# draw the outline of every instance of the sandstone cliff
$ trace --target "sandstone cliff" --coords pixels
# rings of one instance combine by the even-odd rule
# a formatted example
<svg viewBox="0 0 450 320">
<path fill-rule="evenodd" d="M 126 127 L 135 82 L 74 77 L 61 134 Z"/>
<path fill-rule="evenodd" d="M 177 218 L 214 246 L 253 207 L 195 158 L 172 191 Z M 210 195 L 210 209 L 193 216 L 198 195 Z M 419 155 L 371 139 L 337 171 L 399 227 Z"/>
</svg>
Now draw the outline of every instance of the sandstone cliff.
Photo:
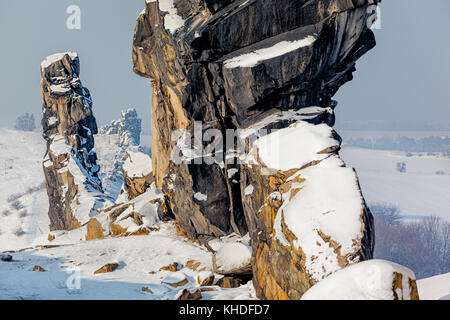
<svg viewBox="0 0 450 320">
<path fill-rule="evenodd" d="M 152 80 L 152 161 L 156 186 L 162 189 L 181 231 L 194 240 L 204 241 L 232 233 L 244 235 L 248 230 L 251 236 L 254 283 L 258 297 L 273 299 L 298 299 L 313 285 L 337 270 L 372 257 L 374 243 L 372 217 L 363 199 L 355 172 L 344 164 L 338 155 L 342 138 L 332 129 L 335 121 L 334 109 L 337 103 L 331 99 L 341 86 L 352 79 L 356 61 L 376 44 L 369 26 L 371 8 L 378 0 L 342 1 L 338 0 L 216 1 L 159 0 L 147 1 L 145 9 L 138 18 L 133 43 L 134 72 Z M 232 139 L 225 141 L 231 131 Z"/>
</svg>

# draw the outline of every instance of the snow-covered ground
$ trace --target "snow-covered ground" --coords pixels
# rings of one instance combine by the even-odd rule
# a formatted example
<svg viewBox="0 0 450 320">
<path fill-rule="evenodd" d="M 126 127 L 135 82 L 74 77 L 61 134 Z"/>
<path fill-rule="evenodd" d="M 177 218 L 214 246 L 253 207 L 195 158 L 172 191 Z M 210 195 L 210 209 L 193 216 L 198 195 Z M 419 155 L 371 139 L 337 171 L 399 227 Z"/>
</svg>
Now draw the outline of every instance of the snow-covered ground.
<svg viewBox="0 0 450 320">
<path fill-rule="evenodd" d="M 450 221 L 450 158 L 424 155 L 420 156 L 416 155 L 408 158 L 404 152 L 362 149 L 344 146 L 340 155 L 348 165 L 356 168 L 364 195 L 368 204 L 382 202 L 395 204 L 400 210 L 402 215 L 409 216 L 437 216 Z M 395 169 L 398 162 L 406 162 L 406 173 L 400 173 Z M 436 171 L 444 171 L 445 175 L 437 175 Z"/>
<path fill-rule="evenodd" d="M 34 249 L 16 253 L 12 253 L 14 262 L 0 262 L 0 299 L 135 299 L 173 299 L 181 289 L 198 289 L 197 278 L 204 268 L 212 271 L 212 254 L 205 249 L 178 236 L 172 223 L 161 223 L 159 231 L 152 232 L 150 235 L 87 241 L 76 241 L 72 244 L 43 249 Z M 217 286 L 211 286 L 209 290 L 202 293 L 204 299 L 251 299 L 253 294 L 253 286 L 249 283 L 236 289 L 223 289 Z M 103 265 L 117 263 L 119 267 L 111 273 L 93 274 Z M 177 272 L 159 271 L 161 267 L 167 266 L 174 263 L 180 264 Z M 178 281 L 187 280 L 186 284 L 173 288 L 169 283 L 174 279 Z M 200 264 L 195 271 L 189 268 L 188 260 L 194 260 Z M 32 271 L 35 266 L 43 268 L 45 272 Z M 142 290 L 148 288 L 154 294 Z"/>
<path fill-rule="evenodd" d="M 418 281 L 418 287 L 420 298 L 423 300 L 450 300 L 450 273 L 439 275 L 434 277 L 423 279 Z"/>
<path fill-rule="evenodd" d="M 48 206 L 48 200 L 45 185 L 45 179 L 42 166 L 42 162 L 46 148 L 45 142 L 40 133 L 0 129 L 0 251 L 8 249 L 17 249 L 25 247 L 31 244 L 35 238 L 43 234 L 48 234 L 49 229 Z"/>
</svg>

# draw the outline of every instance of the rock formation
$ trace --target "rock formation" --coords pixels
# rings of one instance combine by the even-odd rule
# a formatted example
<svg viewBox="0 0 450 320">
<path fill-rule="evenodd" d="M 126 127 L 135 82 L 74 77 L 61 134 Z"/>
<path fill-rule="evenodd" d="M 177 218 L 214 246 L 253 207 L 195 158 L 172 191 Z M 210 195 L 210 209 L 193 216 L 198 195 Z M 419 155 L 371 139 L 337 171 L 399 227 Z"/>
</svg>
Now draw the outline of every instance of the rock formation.
<svg viewBox="0 0 450 320">
<path fill-rule="evenodd" d="M 314 284 L 340 269 L 372 257 L 374 243 L 372 216 L 363 199 L 355 171 L 346 167 L 338 155 L 342 138 L 333 130 L 336 102 L 331 99 L 341 86 L 352 79 L 356 61 L 376 45 L 369 23 L 376 0 L 242 0 L 214 1 L 161 0 L 149 1 L 137 21 L 133 43 L 134 72 L 152 80 L 152 160 L 156 186 L 162 189 L 181 231 L 194 240 L 204 241 L 232 233 L 243 235 L 249 230 L 252 246 L 253 280 L 258 297 L 270 299 L 298 299 Z"/>
<path fill-rule="evenodd" d="M 140 146 L 140 141 L 142 126 L 142 120 L 138 118 L 137 111 L 134 109 L 128 109 L 121 112 L 121 120 L 114 120 L 104 126 L 100 130 L 100 134 L 104 134 L 109 135 L 116 134 L 120 137 L 119 146 L 125 148 L 132 146 Z"/>
<path fill-rule="evenodd" d="M 96 215 L 97 209 L 102 207 L 105 201 L 102 191 L 101 183 L 98 177 L 99 167 L 96 163 L 97 157 L 93 150 L 94 144 L 94 136 L 97 132 L 97 125 L 92 110 L 92 100 L 88 89 L 82 86 L 80 79 L 80 64 L 77 53 L 70 53 L 57 54 L 47 57 L 41 65 L 42 80 L 41 84 L 42 106 L 43 117 L 42 121 L 43 135 L 47 142 L 47 151 L 43 163 L 50 206 L 49 213 L 51 230 L 69 230 L 78 228 L 87 223 L 92 215 Z"/>
<path fill-rule="evenodd" d="M 98 163 L 102 166 L 99 175 L 102 181 L 103 188 L 106 194 L 116 200 L 120 194 L 126 191 L 122 187 L 125 181 L 122 168 L 127 158 L 128 152 L 138 152 L 142 151 L 140 146 L 141 128 L 141 119 L 139 119 L 135 109 L 128 109 L 121 112 L 121 118 L 118 120 L 114 120 L 100 128 L 99 133 L 96 137 L 97 142 L 98 141 L 96 149 L 99 159 Z"/>
<path fill-rule="evenodd" d="M 139 235 L 148 235 L 151 231 L 159 229 L 153 226 L 161 220 L 164 221 L 173 218 L 167 208 L 162 192 L 155 187 L 150 157 L 142 152 L 129 150 L 127 153 L 126 160 L 122 166 L 124 181 L 121 193 L 117 199 L 114 205 L 106 206 L 99 210 L 99 214 L 91 219 L 87 225 L 86 236 L 86 240 L 98 239 L 110 236 L 117 237 Z"/>
</svg>

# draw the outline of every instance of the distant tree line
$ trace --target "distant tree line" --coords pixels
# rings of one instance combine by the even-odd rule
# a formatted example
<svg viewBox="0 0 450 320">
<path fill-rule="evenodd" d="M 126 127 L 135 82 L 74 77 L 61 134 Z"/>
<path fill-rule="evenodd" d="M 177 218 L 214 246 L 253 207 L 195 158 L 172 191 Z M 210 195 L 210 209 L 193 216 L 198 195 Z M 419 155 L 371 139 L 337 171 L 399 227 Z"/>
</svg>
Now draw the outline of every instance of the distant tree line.
<svg viewBox="0 0 450 320">
<path fill-rule="evenodd" d="M 385 204 L 373 204 L 370 207 L 375 219 L 375 258 L 388 260 L 408 267 L 414 271 L 418 279 L 429 277 L 436 275 L 450 272 L 450 223 L 435 217 L 428 218 L 414 222 L 408 222 L 402 221 L 398 208 L 391 204 Z"/>
<path fill-rule="evenodd" d="M 371 139 L 357 138 L 352 138 L 347 141 L 348 145 L 356 147 L 369 149 L 390 150 L 403 151 L 407 153 L 419 152 L 424 153 L 442 153 L 450 157 L 450 136 L 434 136 L 416 139 L 410 137 L 402 136 L 400 137 L 383 137 Z"/>
</svg>

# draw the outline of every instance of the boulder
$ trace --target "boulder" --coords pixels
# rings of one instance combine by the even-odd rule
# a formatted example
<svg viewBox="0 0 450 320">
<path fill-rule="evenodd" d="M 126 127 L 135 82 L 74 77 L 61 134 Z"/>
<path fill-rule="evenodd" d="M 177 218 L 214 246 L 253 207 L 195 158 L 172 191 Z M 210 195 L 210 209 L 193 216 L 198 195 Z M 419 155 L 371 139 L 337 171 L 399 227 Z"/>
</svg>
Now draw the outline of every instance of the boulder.
<svg viewBox="0 0 450 320">
<path fill-rule="evenodd" d="M 191 291 L 187 289 L 184 289 L 178 293 L 176 299 L 177 300 L 181 301 L 182 300 L 192 300 L 190 301 L 200 300 L 202 299 L 202 295 L 201 290 L 198 289 L 196 290 Z"/>
<path fill-rule="evenodd" d="M 237 288 L 242 285 L 241 279 L 230 276 L 226 276 L 221 278 L 217 281 L 216 285 L 222 288 Z"/>
<path fill-rule="evenodd" d="M 128 195 L 128 199 L 131 200 L 144 193 L 151 185 L 154 182 L 152 168 L 152 163 L 150 158 L 148 155 L 141 152 L 135 152 L 129 151 L 126 156 L 126 160 L 122 167 L 125 184 L 124 185 Z"/>
<path fill-rule="evenodd" d="M 218 274 L 225 275 L 234 275 L 251 274 L 252 270 L 251 257 L 252 259 L 252 252 L 251 247 L 244 244 L 237 242 L 232 243 L 226 243 L 222 244 L 219 248 L 213 255 L 213 271 Z"/>
<path fill-rule="evenodd" d="M 187 284 L 188 284 L 188 280 L 186 277 L 186 275 L 181 272 L 177 272 L 169 275 L 162 280 L 162 283 L 170 286 L 174 288 L 181 287 Z"/>
<path fill-rule="evenodd" d="M 37 265 L 33 267 L 32 271 L 35 272 L 45 272 L 46 270 L 40 266 Z"/>
<path fill-rule="evenodd" d="M 160 271 L 164 271 L 177 272 L 178 270 L 179 264 L 175 262 L 176 263 L 169 264 L 171 265 L 161 267 L 159 270 Z"/>
<path fill-rule="evenodd" d="M 119 264 L 117 263 L 111 263 L 103 266 L 94 272 L 94 274 L 110 273 L 116 270 L 119 266 Z"/>
</svg>

